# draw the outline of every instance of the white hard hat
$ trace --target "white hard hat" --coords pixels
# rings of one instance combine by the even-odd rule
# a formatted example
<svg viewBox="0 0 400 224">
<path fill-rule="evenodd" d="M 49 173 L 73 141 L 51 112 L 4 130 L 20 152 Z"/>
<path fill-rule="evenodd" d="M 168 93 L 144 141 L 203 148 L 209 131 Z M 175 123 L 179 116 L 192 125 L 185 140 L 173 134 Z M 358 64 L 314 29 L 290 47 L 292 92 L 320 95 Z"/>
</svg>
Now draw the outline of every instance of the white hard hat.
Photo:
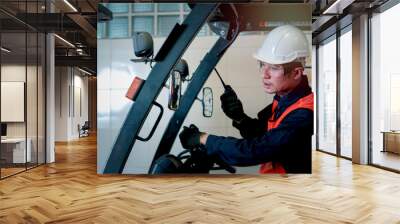
<svg viewBox="0 0 400 224">
<path fill-rule="evenodd" d="M 291 62 L 298 58 L 305 57 L 309 56 L 309 48 L 307 39 L 302 31 L 296 27 L 291 25 L 284 25 L 278 27 L 274 29 L 269 33 L 264 41 L 262 46 L 254 56 L 257 60 L 265 62 L 271 64 L 283 64 Z"/>
</svg>

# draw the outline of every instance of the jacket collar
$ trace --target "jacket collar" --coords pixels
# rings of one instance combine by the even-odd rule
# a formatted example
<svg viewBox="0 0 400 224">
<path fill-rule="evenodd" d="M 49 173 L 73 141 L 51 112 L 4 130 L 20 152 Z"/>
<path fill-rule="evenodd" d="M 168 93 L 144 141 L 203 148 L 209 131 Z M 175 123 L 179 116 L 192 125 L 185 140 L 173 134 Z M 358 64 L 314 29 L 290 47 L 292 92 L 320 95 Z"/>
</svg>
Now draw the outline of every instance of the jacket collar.
<svg viewBox="0 0 400 224">
<path fill-rule="evenodd" d="M 279 117 L 286 109 L 288 107 L 293 104 L 298 100 L 303 97 L 308 95 L 311 93 L 311 89 L 309 85 L 308 80 L 306 76 L 304 76 L 302 80 L 298 86 L 288 94 L 284 96 L 275 95 L 274 98 L 278 103 L 278 105 L 275 112 L 275 119 Z"/>
</svg>

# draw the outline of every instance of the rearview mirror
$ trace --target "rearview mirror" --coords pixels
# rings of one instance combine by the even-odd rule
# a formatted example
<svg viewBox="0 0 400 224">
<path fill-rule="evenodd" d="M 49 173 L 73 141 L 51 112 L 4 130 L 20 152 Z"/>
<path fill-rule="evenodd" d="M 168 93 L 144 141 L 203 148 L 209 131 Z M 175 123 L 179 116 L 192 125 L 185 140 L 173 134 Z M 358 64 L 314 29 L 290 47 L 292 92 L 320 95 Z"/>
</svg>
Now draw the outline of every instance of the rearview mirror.
<svg viewBox="0 0 400 224">
<path fill-rule="evenodd" d="M 180 59 L 174 67 L 173 71 L 175 71 L 179 72 L 181 76 L 181 80 L 184 81 L 189 81 L 192 79 L 190 78 L 189 77 L 189 68 L 187 63 L 185 59 Z"/>
<path fill-rule="evenodd" d="M 148 59 L 153 55 L 153 40 L 151 35 L 147 32 L 135 32 L 133 36 L 133 43 L 135 56 L 138 57 Z"/>
<path fill-rule="evenodd" d="M 206 87 L 204 88 L 203 89 L 202 105 L 203 107 L 203 116 L 206 117 L 211 117 L 213 113 L 213 92 L 211 88 L 210 87 Z"/>
<path fill-rule="evenodd" d="M 181 95 L 181 92 L 182 82 L 180 73 L 177 71 L 173 71 L 170 76 L 169 81 L 170 85 L 169 86 L 169 95 L 168 108 L 171 110 L 176 110 L 179 106 L 180 99 Z"/>
</svg>

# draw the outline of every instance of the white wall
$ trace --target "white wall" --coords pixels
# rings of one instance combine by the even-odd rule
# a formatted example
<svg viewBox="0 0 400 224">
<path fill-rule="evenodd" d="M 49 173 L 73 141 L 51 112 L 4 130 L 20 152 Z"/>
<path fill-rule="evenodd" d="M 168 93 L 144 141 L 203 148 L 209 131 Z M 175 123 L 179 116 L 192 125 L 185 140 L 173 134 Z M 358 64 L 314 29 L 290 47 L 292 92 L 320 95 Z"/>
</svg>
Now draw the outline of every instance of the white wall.
<svg viewBox="0 0 400 224">
<path fill-rule="evenodd" d="M 78 137 L 78 124 L 83 125 L 84 122 L 88 120 L 88 78 L 83 73 L 76 69 L 71 67 L 56 67 L 55 74 L 55 141 L 67 141 L 79 138 Z M 80 114 L 79 105 L 82 111 Z"/>
<path fill-rule="evenodd" d="M 67 132 L 68 132 L 67 128 L 68 108 L 68 97 L 69 99 L 68 92 L 69 78 L 67 74 L 69 69 L 66 67 L 56 67 L 55 70 L 55 141 L 66 141 L 68 138 Z"/>
</svg>

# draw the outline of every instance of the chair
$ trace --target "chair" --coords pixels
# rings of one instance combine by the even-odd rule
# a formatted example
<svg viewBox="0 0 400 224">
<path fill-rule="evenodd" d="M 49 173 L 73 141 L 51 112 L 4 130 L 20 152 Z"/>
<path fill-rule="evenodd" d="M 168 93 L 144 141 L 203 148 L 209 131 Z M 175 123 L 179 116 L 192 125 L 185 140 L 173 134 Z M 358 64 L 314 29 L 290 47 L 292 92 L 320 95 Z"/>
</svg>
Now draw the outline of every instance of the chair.
<svg viewBox="0 0 400 224">
<path fill-rule="evenodd" d="M 81 127 L 78 123 L 78 128 L 79 138 L 83 137 L 87 137 L 89 134 L 90 124 L 89 126 L 89 121 L 85 121 L 85 122 Z"/>
</svg>

